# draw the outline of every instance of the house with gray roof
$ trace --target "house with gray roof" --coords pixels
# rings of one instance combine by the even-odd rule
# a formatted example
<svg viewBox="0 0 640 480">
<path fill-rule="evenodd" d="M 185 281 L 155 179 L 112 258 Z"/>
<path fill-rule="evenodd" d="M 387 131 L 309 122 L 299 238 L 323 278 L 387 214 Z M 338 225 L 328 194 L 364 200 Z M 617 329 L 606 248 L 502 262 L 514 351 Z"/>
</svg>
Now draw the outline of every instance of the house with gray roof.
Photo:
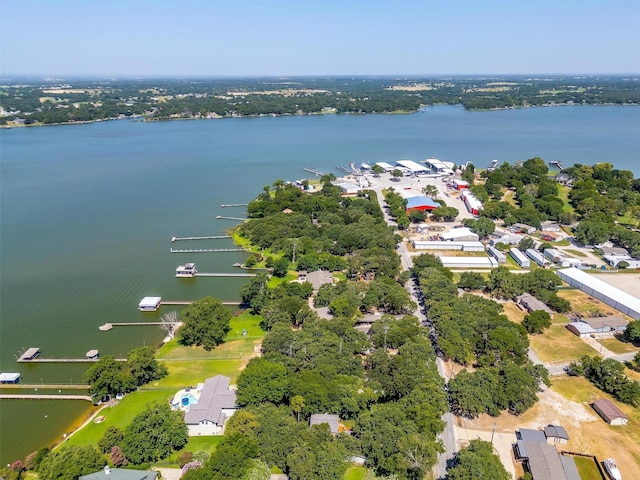
<svg viewBox="0 0 640 480">
<path fill-rule="evenodd" d="M 236 399 L 236 391 L 229 388 L 230 378 L 225 376 L 217 375 L 206 380 L 202 386 L 197 403 L 190 405 L 189 409 L 185 414 L 184 420 L 187 425 L 190 436 L 207 435 L 219 435 L 223 433 L 226 420 L 237 410 Z"/>
<path fill-rule="evenodd" d="M 324 284 L 329 283 L 334 284 L 334 278 L 332 272 L 327 271 L 323 270 L 318 270 L 313 272 L 308 272 L 306 276 L 306 281 L 312 284 L 314 291 L 318 291 L 320 287 Z"/>
<path fill-rule="evenodd" d="M 544 432 L 548 444 L 567 444 L 569 439 L 568 433 L 564 427 L 557 425 L 553 425 L 551 424 L 544 427 Z"/>
<path fill-rule="evenodd" d="M 339 423 L 339 416 L 330 414 L 312 414 L 309 421 L 309 426 L 317 425 L 325 423 L 329 425 L 329 429 L 333 435 L 337 435 L 339 431 L 338 425 Z"/>
<path fill-rule="evenodd" d="M 580 480 L 579 474 L 572 458 L 560 455 L 554 446 L 547 443 L 547 438 L 545 432 L 539 430 L 521 429 L 516 432 L 517 441 L 514 445 L 514 450 L 515 456 L 518 461 L 522 462 L 525 472 L 529 472 L 534 480 Z"/>
<path fill-rule="evenodd" d="M 118 468 L 111 468 L 105 465 L 104 469 L 97 472 L 79 477 L 79 480 L 156 480 L 158 476 L 158 472 L 149 470 L 144 471 L 142 470 L 138 470 Z"/>
<path fill-rule="evenodd" d="M 532 295 L 528 293 L 525 293 L 516 297 L 516 303 L 521 307 L 526 310 L 530 313 L 537 310 L 541 310 L 547 312 L 552 318 L 555 312 L 548 307 L 548 306 L 541 301 L 536 298 Z"/>
</svg>

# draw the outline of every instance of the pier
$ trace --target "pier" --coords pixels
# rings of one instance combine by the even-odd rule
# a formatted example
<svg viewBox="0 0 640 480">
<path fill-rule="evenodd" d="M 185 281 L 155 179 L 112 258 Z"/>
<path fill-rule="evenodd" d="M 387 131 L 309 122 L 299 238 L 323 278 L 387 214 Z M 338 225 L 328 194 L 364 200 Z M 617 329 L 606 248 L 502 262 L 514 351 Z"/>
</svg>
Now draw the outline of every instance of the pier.
<svg viewBox="0 0 640 480">
<path fill-rule="evenodd" d="M 248 206 L 248 203 L 235 203 L 233 204 L 221 204 L 222 209 L 223 208 L 228 207 L 235 207 L 244 206 Z"/>
<path fill-rule="evenodd" d="M 0 394 L 0 399 L 45 399 L 52 400 L 50 399 L 67 400 L 84 400 L 92 402 L 93 401 L 91 397 L 86 395 L 71 395 L 57 394 L 59 395 L 51 394 Z"/>
<path fill-rule="evenodd" d="M 200 240 L 219 239 L 223 239 L 232 238 L 231 236 L 227 235 L 218 235 L 216 236 L 199 236 L 181 237 L 177 237 L 175 236 L 171 238 L 171 242 L 179 241 L 194 240 Z"/>
<path fill-rule="evenodd" d="M 324 174 L 323 172 L 317 169 L 313 168 L 308 168 L 304 167 L 303 170 L 314 174 L 318 176 L 323 176 Z"/>
<path fill-rule="evenodd" d="M 252 273 L 198 273 L 194 275 L 197 277 L 253 277 L 257 275 L 253 273 Z"/>
<path fill-rule="evenodd" d="M 195 302 L 193 301 L 162 301 L 161 304 L 164 305 L 189 305 Z M 242 303 L 240 302 L 222 302 L 223 305 L 239 305 Z M 145 323 L 148 324 L 150 323 Z"/>
<path fill-rule="evenodd" d="M 201 253 L 224 252 L 240 252 L 245 250 L 241 248 L 229 248 L 207 249 L 175 249 L 171 248 L 170 251 L 172 253 Z"/>
<path fill-rule="evenodd" d="M 16 361 L 19 363 L 94 363 L 98 361 L 98 358 L 43 358 L 23 359 L 22 357 Z M 116 358 L 115 361 L 122 362 L 126 362 L 126 358 Z"/>
<path fill-rule="evenodd" d="M 219 215 L 215 217 L 217 218 L 215 219 L 222 219 L 240 221 L 244 221 L 248 219 L 244 218 L 236 217 L 224 216 Z"/>
<path fill-rule="evenodd" d="M 44 389 L 42 390 L 51 389 L 67 389 L 80 390 L 89 389 L 91 385 L 85 384 L 46 384 L 43 383 L 39 384 L 20 384 L 4 385 L 0 387 L 2 389 Z"/>
</svg>

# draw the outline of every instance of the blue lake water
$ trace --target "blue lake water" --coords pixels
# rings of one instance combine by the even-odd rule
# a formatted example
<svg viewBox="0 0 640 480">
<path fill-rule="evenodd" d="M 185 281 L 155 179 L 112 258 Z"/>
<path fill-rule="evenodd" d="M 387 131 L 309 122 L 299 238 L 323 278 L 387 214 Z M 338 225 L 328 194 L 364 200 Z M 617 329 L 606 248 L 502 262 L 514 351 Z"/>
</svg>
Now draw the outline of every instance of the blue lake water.
<svg viewBox="0 0 640 480">
<path fill-rule="evenodd" d="M 470 161 L 483 168 L 493 160 L 516 162 L 537 156 L 564 164 L 609 162 L 640 175 L 640 107 L 584 107 L 580 106 L 473 112 L 454 107 L 433 107 L 409 115 L 338 115 L 162 122 L 114 121 L 82 125 L 0 130 L 0 371 L 21 372 L 24 383 L 79 383 L 86 365 L 16 364 L 16 356 L 27 347 L 40 347 L 43 357 L 82 357 L 89 349 L 99 349 L 101 353 L 122 356 L 136 346 L 159 343 L 163 335 L 158 327 L 117 327 L 107 333 L 97 330 L 102 323 L 157 320 L 161 313 L 139 313 L 135 307 L 143 296 L 158 296 L 172 300 L 192 300 L 208 295 L 229 301 L 238 300 L 238 291 L 244 282 L 241 278 L 175 279 L 176 265 L 193 261 L 200 272 L 234 272 L 233 263 L 244 261 L 243 253 L 171 254 L 170 247 L 218 248 L 233 247 L 229 240 L 170 243 L 171 236 L 223 235 L 235 222 L 215 219 L 217 215 L 244 217 L 243 208 L 221 208 L 222 203 L 247 203 L 276 179 L 293 180 L 308 177 L 305 166 L 339 174 L 335 166 L 434 157 L 460 164 Z M 76 402 L 47 402 L 47 422 L 41 422 L 43 404 L 38 401 L 0 400 L 0 463 L 5 464 L 59 438 L 66 427 L 88 410 Z"/>
</svg>

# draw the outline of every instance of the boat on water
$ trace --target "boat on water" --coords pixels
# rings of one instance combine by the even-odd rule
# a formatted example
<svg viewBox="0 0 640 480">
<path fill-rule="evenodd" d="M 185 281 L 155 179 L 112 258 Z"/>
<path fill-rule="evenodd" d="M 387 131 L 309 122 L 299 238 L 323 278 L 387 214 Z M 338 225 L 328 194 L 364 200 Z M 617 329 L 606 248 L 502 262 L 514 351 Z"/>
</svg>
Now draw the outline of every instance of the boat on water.
<svg viewBox="0 0 640 480">
<path fill-rule="evenodd" d="M 603 461 L 604 466 L 609 476 L 614 480 L 623 480 L 620 472 L 614 459 L 612 458 L 608 458 Z"/>
<path fill-rule="evenodd" d="M 176 277 L 181 278 L 189 278 L 194 277 L 197 272 L 196 268 L 195 263 L 188 263 L 183 265 L 179 265 L 176 270 Z"/>
</svg>

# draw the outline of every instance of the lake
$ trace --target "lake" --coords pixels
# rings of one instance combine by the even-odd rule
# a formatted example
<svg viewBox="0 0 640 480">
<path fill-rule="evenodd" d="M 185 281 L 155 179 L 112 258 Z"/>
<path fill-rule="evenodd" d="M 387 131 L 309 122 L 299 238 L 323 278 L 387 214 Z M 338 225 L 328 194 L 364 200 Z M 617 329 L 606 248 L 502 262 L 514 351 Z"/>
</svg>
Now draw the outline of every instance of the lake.
<svg viewBox="0 0 640 480">
<path fill-rule="evenodd" d="M 162 122 L 114 121 L 80 125 L 0 130 L 1 275 L 0 280 L 0 371 L 21 373 L 25 384 L 80 383 L 86 364 L 16 364 L 16 357 L 28 347 L 40 347 L 43 357 L 83 357 L 88 350 L 98 349 L 102 355 L 123 356 L 138 345 L 158 345 L 164 335 L 157 326 L 117 327 L 106 333 L 97 328 L 107 322 L 156 321 L 169 307 L 155 313 L 139 313 L 136 306 L 143 296 L 160 296 L 168 300 L 192 300 L 211 295 L 226 301 L 238 301 L 238 291 L 247 279 L 237 278 L 175 279 L 175 266 L 193 260 L 201 272 L 235 272 L 233 264 L 245 260 L 244 253 L 172 254 L 169 248 L 228 248 L 234 245 L 227 239 L 171 243 L 171 237 L 224 235 L 237 221 L 216 219 L 216 215 L 244 217 L 243 207 L 221 208 L 222 203 L 247 203 L 277 179 L 292 180 L 310 177 L 304 166 L 340 175 L 335 166 L 407 159 L 418 161 L 431 157 L 462 164 L 470 161 L 482 169 L 494 159 L 513 163 L 537 156 L 564 164 L 609 162 L 640 175 L 640 107 L 585 106 L 475 112 L 444 106 L 404 115 L 330 115 Z M 80 401 L 0 400 L 0 461 L 2 465 L 61 438 L 74 422 L 86 415 L 90 406 Z"/>
</svg>

